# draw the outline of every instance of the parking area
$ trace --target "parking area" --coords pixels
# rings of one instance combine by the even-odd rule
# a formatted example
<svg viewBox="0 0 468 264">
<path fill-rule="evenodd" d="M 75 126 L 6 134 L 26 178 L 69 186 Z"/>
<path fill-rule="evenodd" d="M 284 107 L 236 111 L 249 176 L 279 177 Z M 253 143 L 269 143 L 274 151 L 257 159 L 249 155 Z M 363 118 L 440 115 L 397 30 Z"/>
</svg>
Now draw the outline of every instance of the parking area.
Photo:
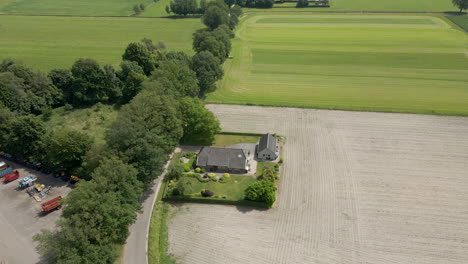
<svg viewBox="0 0 468 264">
<path fill-rule="evenodd" d="M 41 215 L 41 203 L 48 201 L 59 195 L 63 197 L 67 195 L 71 190 L 70 184 L 60 178 L 56 178 L 49 174 L 47 175 L 38 171 L 28 168 L 7 160 L 0 159 L 8 164 L 20 173 L 19 179 L 13 181 L 5 184 L 3 179 L 0 179 L 0 263 L 16 264 L 31 263 L 35 263 L 39 262 L 39 256 L 36 252 L 34 243 L 32 237 L 42 229 L 52 229 L 60 216 L 62 210 L 55 210 L 46 215 Z M 25 189 L 18 190 L 19 180 L 30 175 L 38 178 L 34 184 L 42 184 L 45 186 L 51 186 L 50 192 L 43 197 L 38 196 L 40 201 L 38 201 L 28 194 Z"/>
</svg>

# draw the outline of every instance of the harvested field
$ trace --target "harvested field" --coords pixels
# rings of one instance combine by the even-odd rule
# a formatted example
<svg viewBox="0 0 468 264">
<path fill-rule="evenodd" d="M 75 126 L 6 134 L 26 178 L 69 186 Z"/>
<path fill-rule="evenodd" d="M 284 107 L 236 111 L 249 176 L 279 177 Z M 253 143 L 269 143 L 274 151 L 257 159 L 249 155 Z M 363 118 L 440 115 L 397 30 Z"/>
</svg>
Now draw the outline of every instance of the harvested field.
<svg viewBox="0 0 468 264">
<path fill-rule="evenodd" d="M 468 260 L 468 195 L 468 118 L 421 115 L 377 113 L 218 105 L 209 105 L 210 109 L 219 117 L 223 130 L 238 132 L 275 132 L 286 136 L 284 151 L 285 162 L 280 180 L 278 199 L 273 209 L 265 211 L 239 207 L 195 204 L 186 204 L 173 207 L 174 216 L 169 223 L 170 252 L 175 255 L 179 263 L 241 263 L 327 263 L 366 263 L 461 264 Z"/>
</svg>

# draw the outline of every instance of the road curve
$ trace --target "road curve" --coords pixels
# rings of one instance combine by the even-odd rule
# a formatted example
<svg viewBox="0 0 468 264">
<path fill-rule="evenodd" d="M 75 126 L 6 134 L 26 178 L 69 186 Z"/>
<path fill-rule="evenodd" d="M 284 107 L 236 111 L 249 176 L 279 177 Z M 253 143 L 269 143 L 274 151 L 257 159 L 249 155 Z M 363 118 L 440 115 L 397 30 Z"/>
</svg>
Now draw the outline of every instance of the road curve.
<svg viewBox="0 0 468 264">
<path fill-rule="evenodd" d="M 122 264 L 148 264 L 148 237 L 152 212 L 162 181 L 163 176 L 166 172 L 172 156 L 171 153 L 170 158 L 164 167 L 163 173 L 155 180 L 153 182 L 150 187 L 145 193 L 142 200 L 142 211 L 139 213 L 135 222 L 130 228 L 130 234 L 124 247 L 123 258 Z M 179 147 L 174 152 L 180 152 Z"/>
</svg>

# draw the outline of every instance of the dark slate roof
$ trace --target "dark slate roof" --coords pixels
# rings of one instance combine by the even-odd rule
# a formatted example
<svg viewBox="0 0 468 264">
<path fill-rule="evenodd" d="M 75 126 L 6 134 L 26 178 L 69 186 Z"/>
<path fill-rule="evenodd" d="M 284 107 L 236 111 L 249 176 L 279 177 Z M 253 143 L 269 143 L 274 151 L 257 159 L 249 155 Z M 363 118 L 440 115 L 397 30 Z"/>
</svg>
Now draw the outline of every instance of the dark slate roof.
<svg viewBox="0 0 468 264">
<path fill-rule="evenodd" d="M 203 147 L 198 155 L 197 160 L 197 166 L 200 167 L 213 166 L 226 167 L 232 169 L 245 169 L 246 165 L 246 156 L 243 150 L 239 149 L 228 148 L 214 147 Z"/>
<path fill-rule="evenodd" d="M 276 153 L 276 147 L 277 141 L 275 137 L 273 135 L 269 134 L 266 134 L 262 136 L 259 142 L 258 151 L 259 152 L 264 150 L 268 148 L 270 150 L 274 153 Z"/>
</svg>

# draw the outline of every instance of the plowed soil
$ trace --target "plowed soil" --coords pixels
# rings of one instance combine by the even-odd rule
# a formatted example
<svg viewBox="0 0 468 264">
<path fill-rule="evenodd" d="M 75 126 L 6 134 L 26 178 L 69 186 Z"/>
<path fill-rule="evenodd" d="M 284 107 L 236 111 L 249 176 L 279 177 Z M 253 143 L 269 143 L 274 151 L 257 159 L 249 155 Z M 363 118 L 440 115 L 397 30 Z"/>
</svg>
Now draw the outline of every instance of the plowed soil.
<svg viewBox="0 0 468 264">
<path fill-rule="evenodd" d="M 270 132 L 287 136 L 283 155 L 285 160 L 279 184 L 278 199 L 272 210 L 259 210 L 240 207 L 196 204 L 173 205 L 174 216 L 170 221 L 169 231 L 170 251 L 181 264 L 214 263 L 298 263 L 367 263 L 457 264 L 466 263 L 468 256 L 468 118 L 421 115 L 334 111 L 303 109 L 216 105 L 209 105 L 210 109 L 219 117 L 224 131 L 265 133 Z"/>
</svg>

